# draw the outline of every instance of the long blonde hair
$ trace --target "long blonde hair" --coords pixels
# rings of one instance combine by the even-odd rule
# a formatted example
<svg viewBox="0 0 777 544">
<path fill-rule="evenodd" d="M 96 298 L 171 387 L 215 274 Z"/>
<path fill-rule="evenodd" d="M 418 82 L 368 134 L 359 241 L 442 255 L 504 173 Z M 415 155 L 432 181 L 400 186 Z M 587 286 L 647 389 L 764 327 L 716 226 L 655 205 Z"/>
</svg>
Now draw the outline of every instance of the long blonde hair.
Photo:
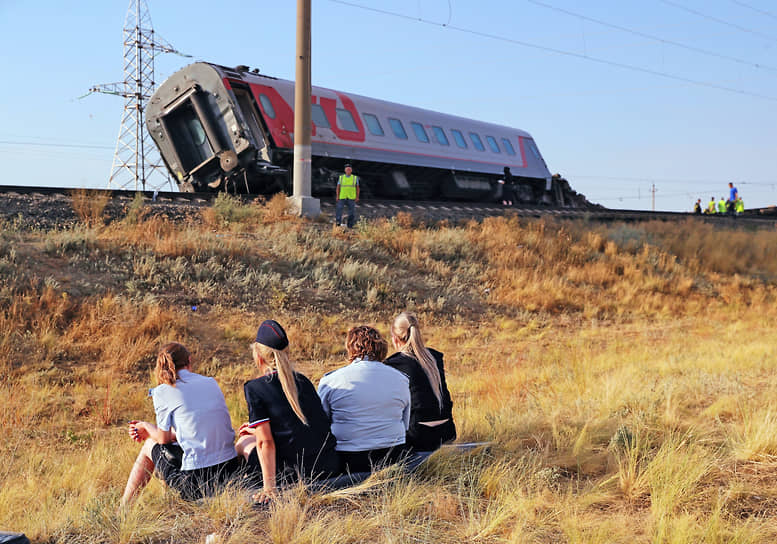
<svg viewBox="0 0 777 544">
<path fill-rule="evenodd" d="M 285 396 L 295 414 L 301 420 L 303 424 L 308 425 L 307 420 L 301 408 L 297 386 L 294 377 L 294 370 L 293 365 L 288 355 L 288 347 L 282 350 L 278 350 L 257 342 L 253 342 L 252 346 L 253 358 L 260 371 L 266 373 L 271 370 L 276 370 Z"/>
<path fill-rule="evenodd" d="M 392 334 L 400 340 L 404 344 L 400 352 L 410 356 L 416 359 L 427 376 L 431 386 L 441 408 L 442 406 L 442 382 L 439 370 L 435 359 L 426 347 L 423 341 L 418 320 L 414 314 L 407 312 L 403 312 L 394 319 L 391 329 Z"/>
<path fill-rule="evenodd" d="M 181 344 L 176 342 L 172 342 L 161 347 L 156 360 L 155 375 L 159 384 L 166 384 L 174 387 L 178 378 L 178 370 L 190 365 L 190 352 Z"/>
</svg>

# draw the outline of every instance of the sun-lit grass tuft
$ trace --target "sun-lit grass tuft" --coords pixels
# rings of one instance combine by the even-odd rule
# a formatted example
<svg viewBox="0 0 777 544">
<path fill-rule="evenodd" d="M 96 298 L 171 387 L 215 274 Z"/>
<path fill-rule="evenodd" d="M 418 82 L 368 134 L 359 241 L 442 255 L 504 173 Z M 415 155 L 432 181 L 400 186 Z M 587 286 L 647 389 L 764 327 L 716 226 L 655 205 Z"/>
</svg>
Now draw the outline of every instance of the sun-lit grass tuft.
<svg viewBox="0 0 777 544">
<path fill-rule="evenodd" d="M 71 192 L 71 205 L 76 214 L 83 223 L 88 227 L 92 227 L 101 226 L 104 222 L 104 212 L 107 205 L 111 198 L 110 191 L 96 190 L 76 189 Z"/>
<path fill-rule="evenodd" d="M 736 459 L 747 461 L 777 461 L 777 410 L 773 403 L 758 409 L 745 409 L 742 413 L 742 422 L 735 425 L 732 431 L 732 448 Z"/>
</svg>

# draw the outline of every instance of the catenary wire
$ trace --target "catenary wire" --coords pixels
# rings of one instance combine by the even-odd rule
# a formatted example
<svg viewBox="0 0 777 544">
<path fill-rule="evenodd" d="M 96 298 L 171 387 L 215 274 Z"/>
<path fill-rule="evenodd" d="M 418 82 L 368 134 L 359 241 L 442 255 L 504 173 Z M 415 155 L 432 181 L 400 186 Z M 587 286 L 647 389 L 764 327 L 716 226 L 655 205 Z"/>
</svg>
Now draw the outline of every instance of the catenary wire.
<svg viewBox="0 0 777 544">
<path fill-rule="evenodd" d="M 731 0 L 732 3 L 751 10 L 766 16 L 777 20 L 777 15 L 765 10 L 760 9 L 741 1 L 737 0 Z"/>
<path fill-rule="evenodd" d="M 587 21 L 634 35 L 657 42 L 681 48 L 701 54 L 722 59 L 754 68 L 767 70 L 777 73 L 777 67 L 751 61 L 718 53 L 697 47 L 656 36 L 626 27 L 604 21 L 549 4 L 538 0 L 526 0 L 530 3 L 574 17 Z"/>
<path fill-rule="evenodd" d="M 708 14 L 699 11 L 670 0 L 658 0 L 663 3 L 705 19 L 736 29 L 742 32 L 757 36 L 773 41 L 777 41 L 777 37 L 760 32 L 756 30 L 750 29 L 742 26 Z"/>
<path fill-rule="evenodd" d="M 55 143 L 20 141 L 0 140 L 0 145 L 16 145 L 35 146 L 48 147 L 71 148 L 98 149 L 114 149 L 114 146 L 97 145 L 89 144 L 75 144 Z"/>
<path fill-rule="evenodd" d="M 665 78 L 690 84 L 770 101 L 777 101 L 777 97 L 748 91 L 727 86 L 693 79 L 665 72 L 595 57 L 588 55 L 545 46 L 494 34 L 437 22 L 377 8 L 365 6 L 344 0 L 329 0 L 330 2 L 377 13 L 448 29 L 472 35 L 510 43 L 547 52 L 585 60 L 601 64 Z"/>
</svg>

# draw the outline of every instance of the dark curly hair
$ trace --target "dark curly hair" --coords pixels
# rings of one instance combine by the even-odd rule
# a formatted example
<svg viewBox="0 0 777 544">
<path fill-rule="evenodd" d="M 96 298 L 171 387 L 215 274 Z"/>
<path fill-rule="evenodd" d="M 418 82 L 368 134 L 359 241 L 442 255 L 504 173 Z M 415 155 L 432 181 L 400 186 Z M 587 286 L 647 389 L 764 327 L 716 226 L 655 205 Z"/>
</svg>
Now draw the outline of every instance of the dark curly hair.
<svg viewBox="0 0 777 544">
<path fill-rule="evenodd" d="M 383 361 L 387 355 L 388 347 L 388 343 L 377 330 L 372 327 L 365 325 L 352 328 L 348 331 L 345 345 L 348 355 L 349 361 L 359 358 L 367 359 L 375 361 Z"/>
</svg>

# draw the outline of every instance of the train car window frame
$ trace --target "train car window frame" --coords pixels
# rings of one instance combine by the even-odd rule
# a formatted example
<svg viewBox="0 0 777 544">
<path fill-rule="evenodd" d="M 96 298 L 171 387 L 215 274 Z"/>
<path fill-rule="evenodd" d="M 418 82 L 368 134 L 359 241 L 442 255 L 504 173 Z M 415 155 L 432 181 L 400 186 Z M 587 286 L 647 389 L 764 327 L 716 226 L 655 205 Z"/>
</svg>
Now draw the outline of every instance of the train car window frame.
<svg viewBox="0 0 777 544">
<path fill-rule="evenodd" d="M 501 138 L 502 143 L 508 155 L 513 156 L 517 155 L 514 147 L 508 138 Z"/>
<path fill-rule="evenodd" d="M 450 129 L 453 136 L 457 146 L 462 149 L 468 149 L 468 146 L 466 140 L 463 135 L 461 131 L 456 129 Z"/>
<path fill-rule="evenodd" d="M 479 135 L 473 132 L 469 132 L 469 136 L 476 150 L 483 152 L 485 151 L 485 147 Z"/>
<path fill-rule="evenodd" d="M 449 146 L 450 144 L 448 139 L 442 127 L 438 126 L 432 126 L 431 128 L 436 140 L 440 145 Z"/>
<path fill-rule="evenodd" d="M 259 100 L 266 116 L 271 119 L 276 119 L 276 113 L 268 96 L 260 92 L 259 96 Z"/>
<path fill-rule="evenodd" d="M 369 113 L 364 113 L 362 114 L 368 129 L 371 134 L 377 136 L 384 136 L 385 134 L 383 129 L 377 116 L 373 114 Z"/>
<path fill-rule="evenodd" d="M 535 142 L 530 138 L 525 138 L 526 145 L 527 145 L 534 156 L 539 160 L 541 160 L 541 156 L 538 149 L 537 148 Z"/>
<path fill-rule="evenodd" d="M 336 115 L 338 126 L 343 130 L 350 132 L 359 132 L 354 118 L 352 113 L 348 110 L 343 108 L 336 108 Z"/>
<path fill-rule="evenodd" d="M 418 122 L 411 122 L 411 126 L 418 141 L 424 143 L 430 143 L 429 137 L 424 128 L 422 124 Z"/>
<path fill-rule="evenodd" d="M 493 136 L 486 135 L 485 137 L 488 144 L 492 152 L 497 153 L 501 153 L 501 150 L 496 140 Z"/>
<path fill-rule="evenodd" d="M 402 124 L 401 120 L 394 118 L 389 118 L 389 123 L 395 136 L 400 139 L 407 140 L 408 136 Z"/>
<path fill-rule="evenodd" d="M 331 129 L 331 126 L 329 122 L 321 105 L 317 104 L 312 104 L 311 111 L 311 120 L 318 128 L 322 128 Z"/>
<path fill-rule="evenodd" d="M 166 125 L 171 135 L 171 141 L 176 152 L 180 158 L 181 166 L 186 172 L 194 171 L 201 165 L 214 157 L 215 153 L 202 123 L 192 103 L 191 98 L 187 98 L 164 116 Z"/>
</svg>

